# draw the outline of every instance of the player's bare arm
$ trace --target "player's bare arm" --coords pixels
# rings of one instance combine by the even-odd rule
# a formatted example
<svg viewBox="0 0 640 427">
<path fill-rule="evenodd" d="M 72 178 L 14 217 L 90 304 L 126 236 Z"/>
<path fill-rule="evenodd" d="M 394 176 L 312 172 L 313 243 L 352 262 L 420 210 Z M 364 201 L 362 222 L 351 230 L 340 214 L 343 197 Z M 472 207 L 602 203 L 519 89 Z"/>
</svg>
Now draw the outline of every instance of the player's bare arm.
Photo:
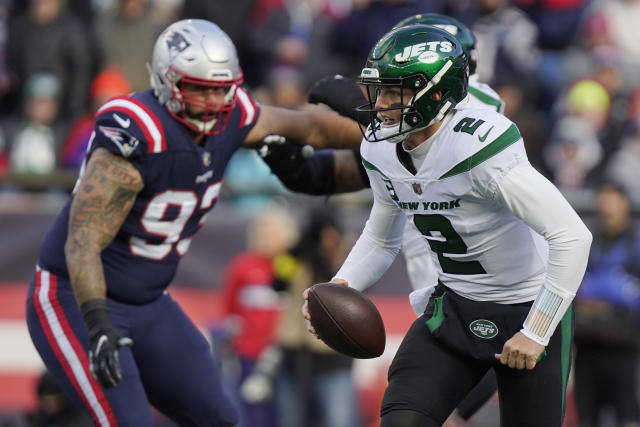
<svg viewBox="0 0 640 427">
<path fill-rule="evenodd" d="M 365 188 L 365 184 L 358 166 L 357 161 L 351 150 L 333 150 L 334 168 L 334 180 L 335 184 L 334 189 L 334 193 L 343 193 L 355 191 Z"/>
<path fill-rule="evenodd" d="M 351 149 L 359 147 L 362 137 L 358 124 L 352 120 L 341 116 L 335 112 L 308 110 L 300 111 L 271 106 L 263 105 L 257 122 L 244 141 L 244 146 L 252 146 L 256 144 L 269 134 L 277 134 L 282 135 L 300 144 L 307 144 L 317 148 L 346 148 Z"/>
<path fill-rule="evenodd" d="M 65 248 L 65 254 L 71 281 L 78 305 L 93 299 L 105 297 L 105 282 L 100 255 L 101 251 L 112 241 L 133 205 L 136 196 L 143 186 L 142 178 L 132 164 L 123 158 L 112 154 L 99 147 L 91 157 L 77 190 L 71 207 L 68 236 Z"/>
</svg>

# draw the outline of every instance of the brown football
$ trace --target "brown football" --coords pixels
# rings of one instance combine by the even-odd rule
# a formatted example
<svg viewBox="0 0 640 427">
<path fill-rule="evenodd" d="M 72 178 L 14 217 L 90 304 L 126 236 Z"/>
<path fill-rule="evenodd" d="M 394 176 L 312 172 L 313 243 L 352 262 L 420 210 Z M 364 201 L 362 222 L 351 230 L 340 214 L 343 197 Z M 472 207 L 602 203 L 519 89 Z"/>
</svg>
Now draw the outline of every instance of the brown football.
<svg viewBox="0 0 640 427">
<path fill-rule="evenodd" d="M 378 357 L 383 353 L 386 342 L 384 326 L 381 315 L 370 299 L 362 293 L 352 288 L 340 284 L 330 283 L 314 284 L 309 290 L 308 299 L 308 307 L 311 318 L 311 323 L 320 338 L 330 347 L 336 351 L 355 358 L 365 359 Z"/>
</svg>

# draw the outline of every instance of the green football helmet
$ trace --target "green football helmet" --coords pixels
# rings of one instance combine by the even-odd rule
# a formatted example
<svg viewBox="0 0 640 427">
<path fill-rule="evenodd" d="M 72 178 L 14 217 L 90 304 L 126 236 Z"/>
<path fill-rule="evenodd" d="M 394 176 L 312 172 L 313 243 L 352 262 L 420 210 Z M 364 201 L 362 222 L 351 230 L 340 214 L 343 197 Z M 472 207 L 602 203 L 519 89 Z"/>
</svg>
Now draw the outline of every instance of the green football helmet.
<svg viewBox="0 0 640 427">
<path fill-rule="evenodd" d="M 369 141 L 386 140 L 390 142 L 400 142 L 410 133 L 420 130 L 443 119 L 447 113 L 466 97 L 469 73 L 466 54 L 458 40 L 448 32 L 436 27 L 424 25 L 411 25 L 391 30 L 378 41 L 371 51 L 360 76 L 359 83 L 367 88 L 368 102 L 356 111 L 369 113 L 371 126 L 364 132 L 364 137 Z M 376 102 L 383 87 L 400 87 L 400 102 L 392 104 L 387 108 L 376 108 Z M 380 112 L 398 109 L 401 113 L 399 121 L 386 126 Z M 437 92 L 441 92 L 441 97 L 434 96 Z"/>
<path fill-rule="evenodd" d="M 396 24 L 393 28 L 397 28 L 410 25 L 422 24 L 423 25 L 431 25 L 443 29 L 456 37 L 462 45 L 468 56 L 469 69 L 470 75 L 475 74 L 477 65 L 476 37 L 468 27 L 458 20 L 450 16 L 434 13 L 426 13 L 424 14 L 418 14 L 404 19 Z"/>
</svg>

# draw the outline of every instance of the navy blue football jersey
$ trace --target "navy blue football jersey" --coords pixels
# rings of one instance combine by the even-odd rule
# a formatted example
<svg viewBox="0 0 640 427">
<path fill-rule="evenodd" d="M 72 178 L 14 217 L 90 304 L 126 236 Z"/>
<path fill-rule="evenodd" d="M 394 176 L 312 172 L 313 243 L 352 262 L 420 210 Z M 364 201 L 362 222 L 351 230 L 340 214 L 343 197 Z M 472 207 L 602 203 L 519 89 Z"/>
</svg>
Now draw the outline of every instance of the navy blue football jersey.
<svg viewBox="0 0 640 427">
<path fill-rule="evenodd" d="M 225 168 L 231 156 L 242 144 L 246 136 L 256 123 L 260 109 L 244 89 L 238 89 L 236 104 L 222 133 L 207 136 L 201 147 L 195 144 L 187 127 L 174 119 L 149 91 L 113 99 L 100 108 L 96 114 L 95 128 L 88 149 L 88 156 L 99 146 L 130 161 L 139 170 L 145 185 L 115 238 L 101 254 L 107 286 L 107 296 L 119 301 L 138 304 L 148 302 L 159 296 L 173 279 L 180 259 L 188 250 L 191 240 L 216 202 L 222 183 Z M 46 235 L 39 256 L 39 266 L 63 277 L 68 277 L 64 253 L 71 199 L 69 200 Z M 84 166 L 80 172 L 80 183 Z"/>
</svg>

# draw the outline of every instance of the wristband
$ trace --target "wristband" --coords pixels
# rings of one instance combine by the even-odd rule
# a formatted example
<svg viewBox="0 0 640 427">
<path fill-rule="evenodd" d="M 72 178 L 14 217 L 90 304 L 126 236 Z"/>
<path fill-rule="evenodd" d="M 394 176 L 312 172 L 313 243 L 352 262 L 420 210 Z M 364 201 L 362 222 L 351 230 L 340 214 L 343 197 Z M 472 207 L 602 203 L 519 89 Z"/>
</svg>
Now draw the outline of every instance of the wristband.
<svg viewBox="0 0 640 427">
<path fill-rule="evenodd" d="M 334 181 L 335 161 L 331 150 L 321 150 L 314 153 L 312 157 L 303 160 L 301 164 L 293 165 L 287 170 L 282 169 L 272 170 L 284 185 L 290 190 L 306 194 L 317 195 L 329 195 L 334 193 Z M 268 164 L 270 160 L 266 160 Z"/>
<path fill-rule="evenodd" d="M 539 293 L 530 310 L 521 331 L 527 337 L 544 346 L 548 345 L 550 339 L 573 299 L 574 295 L 564 289 L 557 287 L 545 282 L 541 288 Z"/>
<path fill-rule="evenodd" d="M 86 302 L 79 306 L 90 336 L 93 332 L 103 330 L 112 326 L 108 311 L 106 299 L 94 299 Z"/>
</svg>

